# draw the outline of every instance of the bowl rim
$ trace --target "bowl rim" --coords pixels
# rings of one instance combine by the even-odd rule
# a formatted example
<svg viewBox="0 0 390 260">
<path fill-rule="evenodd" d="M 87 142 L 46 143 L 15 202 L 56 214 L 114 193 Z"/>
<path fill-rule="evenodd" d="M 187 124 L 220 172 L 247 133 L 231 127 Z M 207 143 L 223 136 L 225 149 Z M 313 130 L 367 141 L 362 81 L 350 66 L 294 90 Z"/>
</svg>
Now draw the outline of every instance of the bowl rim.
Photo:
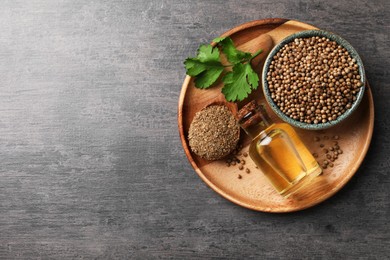
<svg viewBox="0 0 390 260">
<path fill-rule="evenodd" d="M 305 30 L 293 34 L 283 39 L 272 48 L 265 61 L 262 72 L 262 87 L 265 98 L 268 104 L 280 119 L 296 127 L 309 130 L 320 130 L 329 128 L 338 124 L 343 121 L 353 113 L 360 103 L 364 94 L 366 86 L 366 77 L 364 67 L 361 59 L 357 52 L 350 43 L 338 35 L 328 31 L 322 30 Z M 270 64 L 275 54 L 279 52 L 282 47 L 297 38 L 306 38 L 314 36 L 325 37 L 335 42 L 345 48 L 353 59 L 355 59 L 359 70 L 360 80 L 363 84 L 356 96 L 356 100 L 353 102 L 352 106 L 341 115 L 334 120 L 325 123 L 311 124 L 295 120 L 282 112 L 272 99 L 271 94 L 268 87 L 267 74 Z"/>
</svg>

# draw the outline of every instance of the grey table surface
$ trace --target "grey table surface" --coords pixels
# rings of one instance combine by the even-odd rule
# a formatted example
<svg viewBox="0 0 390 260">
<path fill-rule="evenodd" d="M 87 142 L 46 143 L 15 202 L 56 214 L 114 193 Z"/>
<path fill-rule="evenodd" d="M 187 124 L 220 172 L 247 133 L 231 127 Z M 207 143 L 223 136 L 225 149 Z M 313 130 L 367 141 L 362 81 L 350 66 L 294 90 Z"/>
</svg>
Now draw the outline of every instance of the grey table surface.
<svg viewBox="0 0 390 260">
<path fill-rule="evenodd" d="M 390 259 L 389 197 L 390 113 L 389 46 L 390 0 L 291 1 L 287 0 L 267 1 L 241 0 L 200 1 L 158 0 L 103 1 L 37 0 L 2 0 L 0 11 L 0 259 L 51 259 L 74 258 L 99 259 L 145 259 L 168 258 L 181 259 L 218 258 L 241 259 Z M 332 198 L 310 209 L 290 214 L 269 214 L 245 209 L 222 198 L 202 182 L 188 162 L 181 145 L 177 128 L 177 103 L 185 73 L 183 62 L 186 57 L 194 54 L 199 44 L 207 42 L 231 28 L 248 21 L 274 17 L 297 19 L 340 34 L 354 46 L 362 57 L 375 100 L 375 128 L 371 146 L 363 164 L 350 182 Z"/>
</svg>

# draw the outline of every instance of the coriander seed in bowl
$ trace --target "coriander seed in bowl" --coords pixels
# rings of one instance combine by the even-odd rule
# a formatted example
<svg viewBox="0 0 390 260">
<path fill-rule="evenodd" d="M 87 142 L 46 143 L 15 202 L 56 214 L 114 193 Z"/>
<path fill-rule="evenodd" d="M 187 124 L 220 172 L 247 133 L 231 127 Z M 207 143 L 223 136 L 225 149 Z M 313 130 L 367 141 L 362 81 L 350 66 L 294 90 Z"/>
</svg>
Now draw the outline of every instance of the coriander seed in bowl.
<svg viewBox="0 0 390 260">
<path fill-rule="evenodd" d="M 365 74 L 362 62 L 355 49 L 346 41 L 340 37 L 329 32 L 318 30 L 309 30 L 290 35 L 275 46 L 268 56 L 264 65 L 262 77 L 264 94 L 268 103 L 276 114 L 283 120 L 299 128 L 316 130 L 328 128 L 337 124 L 346 118 L 356 109 L 364 94 Z"/>
</svg>

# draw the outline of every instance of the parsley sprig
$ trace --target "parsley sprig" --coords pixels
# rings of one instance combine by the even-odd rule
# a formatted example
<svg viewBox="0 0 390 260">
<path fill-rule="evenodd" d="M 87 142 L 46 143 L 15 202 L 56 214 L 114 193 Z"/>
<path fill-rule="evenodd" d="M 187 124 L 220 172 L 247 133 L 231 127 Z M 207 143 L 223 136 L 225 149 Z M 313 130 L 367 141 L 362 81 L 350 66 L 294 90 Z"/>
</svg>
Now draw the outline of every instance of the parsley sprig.
<svg viewBox="0 0 390 260">
<path fill-rule="evenodd" d="M 208 45 L 201 45 L 198 50 L 196 57 L 187 58 L 184 63 L 187 75 L 191 76 L 195 78 L 195 86 L 198 88 L 205 89 L 211 87 L 222 75 L 222 81 L 224 84 L 222 91 L 226 100 L 232 102 L 241 101 L 247 97 L 254 90 L 258 87 L 259 78 L 257 74 L 252 68 L 250 62 L 263 51 L 261 50 L 253 54 L 237 50 L 231 38 L 229 37 L 220 37 L 213 40 L 216 46 Z M 221 63 L 219 47 L 225 55 L 229 63 L 224 65 Z M 227 67 L 232 67 L 232 69 L 228 71 Z"/>
</svg>

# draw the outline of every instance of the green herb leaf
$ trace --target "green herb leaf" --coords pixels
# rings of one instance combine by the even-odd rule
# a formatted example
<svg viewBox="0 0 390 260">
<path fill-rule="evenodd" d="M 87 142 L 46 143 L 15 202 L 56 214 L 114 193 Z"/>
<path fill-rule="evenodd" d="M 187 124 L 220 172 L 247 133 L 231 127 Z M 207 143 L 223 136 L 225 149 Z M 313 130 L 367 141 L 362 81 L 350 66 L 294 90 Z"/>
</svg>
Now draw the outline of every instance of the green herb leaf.
<svg viewBox="0 0 390 260">
<path fill-rule="evenodd" d="M 187 58 L 184 63 L 185 65 L 187 75 L 194 77 L 196 77 L 195 82 L 195 86 L 199 88 L 207 88 L 214 84 L 224 70 L 224 66 L 220 63 L 220 54 L 218 49 L 209 45 L 201 45 L 198 51 L 196 58 Z"/>
<path fill-rule="evenodd" d="M 187 75 L 195 77 L 195 86 L 198 88 L 207 88 L 214 84 L 225 70 L 225 67 L 232 66 L 234 70 L 226 73 L 222 80 L 224 84 L 222 91 L 227 101 L 241 101 L 247 97 L 254 89 L 257 89 L 259 79 L 257 73 L 252 68 L 250 64 L 253 58 L 260 54 L 262 50 L 260 50 L 253 55 L 250 53 L 243 52 L 236 49 L 231 38 L 227 37 L 214 38 L 213 42 L 217 44 L 214 48 L 212 45 L 201 45 L 198 50 L 197 57 L 187 58 L 184 63 Z M 220 58 L 220 53 L 218 47 L 220 47 L 222 52 L 225 54 L 230 64 L 222 65 Z"/>
<path fill-rule="evenodd" d="M 222 52 L 225 54 L 229 62 L 233 64 L 235 64 L 247 61 L 252 57 L 251 53 L 243 52 L 239 50 L 236 49 L 232 40 L 230 37 L 220 37 L 214 39 L 213 42 L 217 43 L 222 48 Z"/>
<path fill-rule="evenodd" d="M 245 99 L 252 91 L 252 90 L 257 89 L 259 79 L 257 73 L 254 71 L 249 63 L 244 64 L 239 63 L 234 66 L 232 71 L 227 73 L 222 80 L 223 80 L 224 84 L 222 91 L 227 101 L 237 101 L 237 100 L 241 101 Z"/>
</svg>

